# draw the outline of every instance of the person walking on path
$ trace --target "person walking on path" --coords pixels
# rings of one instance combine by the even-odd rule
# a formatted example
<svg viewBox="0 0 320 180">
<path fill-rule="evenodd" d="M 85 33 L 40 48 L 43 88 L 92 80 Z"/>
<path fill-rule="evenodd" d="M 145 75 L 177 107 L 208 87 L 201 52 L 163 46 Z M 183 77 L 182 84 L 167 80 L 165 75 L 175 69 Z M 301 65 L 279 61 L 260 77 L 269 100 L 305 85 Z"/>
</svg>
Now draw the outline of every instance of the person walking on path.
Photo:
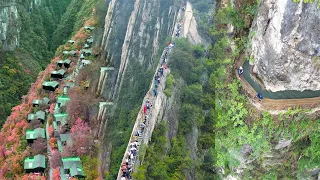
<svg viewBox="0 0 320 180">
<path fill-rule="evenodd" d="M 144 114 L 148 113 L 147 112 L 147 108 L 146 105 L 144 105 L 143 110 Z"/>
</svg>

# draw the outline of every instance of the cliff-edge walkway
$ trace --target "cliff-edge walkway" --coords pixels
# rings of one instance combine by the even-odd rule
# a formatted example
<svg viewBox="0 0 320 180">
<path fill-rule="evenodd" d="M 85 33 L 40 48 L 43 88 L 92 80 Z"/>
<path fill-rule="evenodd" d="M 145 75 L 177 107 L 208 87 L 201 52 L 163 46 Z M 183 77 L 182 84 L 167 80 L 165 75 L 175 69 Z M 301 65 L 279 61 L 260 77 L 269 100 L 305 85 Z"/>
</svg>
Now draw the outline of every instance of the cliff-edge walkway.
<svg viewBox="0 0 320 180">
<path fill-rule="evenodd" d="M 312 109 L 320 105 L 320 91 L 295 91 L 291 90 L 275 92 L 268 91 L 263 88 L 252 76 L 251 71 L 252 73 L 252 68 L 248 60 L 245 59 L 244 53 L 241 53 L 235 64 L 235 72 L 238 78 L 242 83 L 243 88 L 248 94 L 252 98 L 252 102 L 257 108 L 270 111 L 275 110 L 285 110 L 289 108 L 294 108 L 299 107 L 305 109 Z M 256 97 L 258 92 L 261 93 L 264 97 L 263 101 L 260 103 Z M 243 75 L 239 76 L 237 70 L 241 65 L 244 69 Z"/>
</svg>

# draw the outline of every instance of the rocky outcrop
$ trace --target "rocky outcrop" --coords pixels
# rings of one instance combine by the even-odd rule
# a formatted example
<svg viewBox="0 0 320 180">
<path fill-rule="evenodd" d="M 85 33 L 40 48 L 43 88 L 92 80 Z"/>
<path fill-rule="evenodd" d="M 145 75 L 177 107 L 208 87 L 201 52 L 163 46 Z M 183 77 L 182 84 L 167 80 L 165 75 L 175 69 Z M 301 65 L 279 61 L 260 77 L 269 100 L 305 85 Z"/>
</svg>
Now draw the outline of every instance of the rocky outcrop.
<svg viewBox="0 0 320 180">
<path fill-rule="evenodd" d="M 2 0 L 0 3 L 0 37 L 4 50 L 12 50 L 19 46 L 19 41 L 20 37 L 19 34 L 21 27 L 19 26 L 18 19 L 19 19 L 18 14 L 17 5 L 15 1 L 16 0 Z"/>
<path fill-rule="evenodd" d="M 193 14 L 192 6 L 188 1 L 187 3 L 185 13 L 183 20 L 184 24 L 183 31 L 183 36 L 188 38 L 187 39 L 193 44 L 198 44 L 202 42 L 202 38 L 201 37 L 198 33 L 197 28 L 197 23 L 195 18 Z"/>
<path fill-rule="evenodd" d="M 252 42 L 251 49 L 249 53 L 254 65 L 253 71 L 263 82 L 267 90 L 275 91 L 288 90 L 320 90 L 320 84 L 320 26 L 318 22 L 320 21 L 319 10 L 316 2 L 311 4 L 300 1 L 300 3 L 295 3 L 290 0 L 265 0 L 260 3 L 259 11 L 257 16 L 253 23 L 251 32 Z"/>
</svg>

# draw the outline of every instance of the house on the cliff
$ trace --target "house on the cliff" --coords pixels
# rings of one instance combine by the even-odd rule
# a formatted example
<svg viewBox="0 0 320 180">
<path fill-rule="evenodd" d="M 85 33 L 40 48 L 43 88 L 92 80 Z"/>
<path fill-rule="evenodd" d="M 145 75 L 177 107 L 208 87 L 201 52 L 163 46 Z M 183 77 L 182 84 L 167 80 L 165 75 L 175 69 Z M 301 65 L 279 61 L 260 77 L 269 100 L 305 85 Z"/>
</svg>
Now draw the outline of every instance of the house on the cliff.
<svg viewBox="0 0 320 180">
<path fill-rule="evenodd" d="M 46 167 L 46 160 L 44 155 L 41 155 L 39 154 L 33 157 L 29 157 L 24 160 L 24 169 L 26 173 L 43 173 L 45 171 Z"/>
</svg>

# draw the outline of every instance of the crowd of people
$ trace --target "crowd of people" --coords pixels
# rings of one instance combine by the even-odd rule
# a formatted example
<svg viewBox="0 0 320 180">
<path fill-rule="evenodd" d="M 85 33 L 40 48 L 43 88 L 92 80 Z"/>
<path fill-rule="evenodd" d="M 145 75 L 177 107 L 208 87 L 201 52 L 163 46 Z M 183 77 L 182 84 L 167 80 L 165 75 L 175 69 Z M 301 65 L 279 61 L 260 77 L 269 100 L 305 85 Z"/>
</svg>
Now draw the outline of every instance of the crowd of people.
<svg viewBox="0 0 320 180">
<path fill-rule="evenodd" d="M 153 104 L 151 100 L 147 99 L 146 100 L 143 106 L 143 117 L 142 121 L 136 129 L 130 144 L 129 147 L 128 151 L 126 153 L 125 162 L 122 163 L 121 167 L 122 175 L 121 180 L 131 179 L 133 166 L 137 157 L 138 151 L 139 146 L 142 138 L 142 136 L 145 132 L 145 129 L 148 125 L 148 123 L 149 117 L 153 116 L 150 112 L 153 106 Z M 154 77 L 154 86 L 152 91 L 153 93 L 153 97 L 156 98 L 157 96 L 161 80 L 164 76 L 165 71 L 168 70 L 167 67 L 167 61 L 168 55 L 172 50 L 172 49 L 175 45 L 175 43 L 171 43 L 166 47 L 165 52 L 161 60 L 160 66 L 155 76 Z"/>
</svg>

